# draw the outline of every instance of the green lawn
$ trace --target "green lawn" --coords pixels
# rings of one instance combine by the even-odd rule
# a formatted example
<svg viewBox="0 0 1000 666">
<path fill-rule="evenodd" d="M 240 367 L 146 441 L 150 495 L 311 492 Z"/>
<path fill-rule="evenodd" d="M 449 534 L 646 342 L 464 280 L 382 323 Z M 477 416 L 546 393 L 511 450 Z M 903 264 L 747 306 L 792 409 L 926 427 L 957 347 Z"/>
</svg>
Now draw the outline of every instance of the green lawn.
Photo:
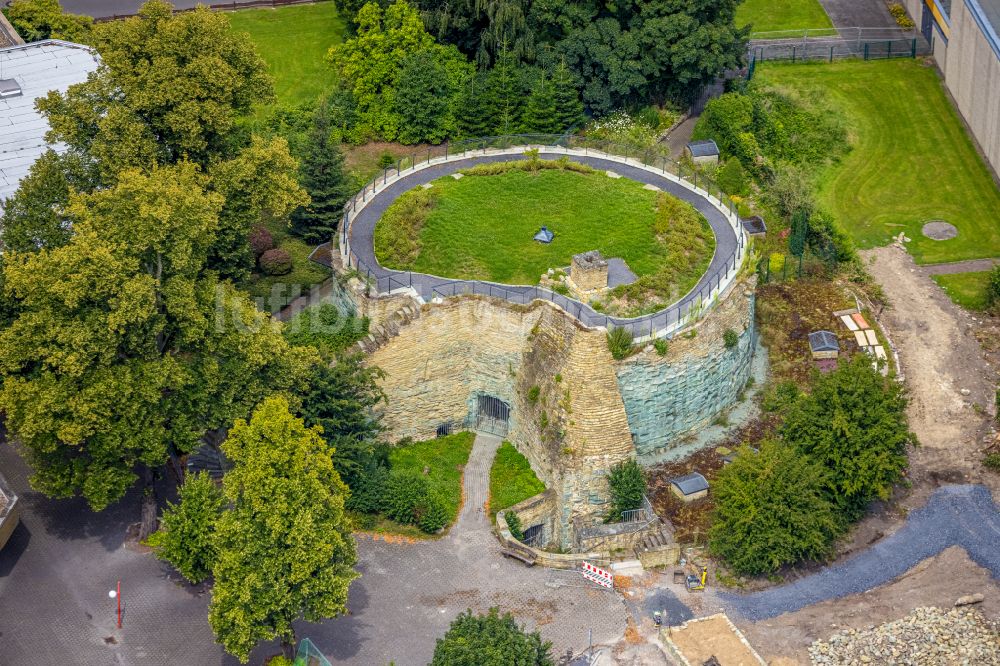
<svg viewBox="0 0 1000 666">
<path fill-rule="evenodd" d="M 955 303 L 969 310 L 976 311 L 986 310 L 986 293 L 990 271 L 957 274 L 937 275 L 931 277 L 935 280 Z"/>
<path fill-rule="evenodd" d="M 405 470 L 423 474 L 425 468 L 429 470 L 427 478 L 432 488 L 438 490 L 447 502 L 451 516 L 449 524 L 456 519 L 462 500 L 462 484 L 463 470 L 472 449 L 474 433 L 464 432 L 430 440 L 394 447 L 390 452 L 390 462 L 393 470 Z"/>
<path fill-rule="evenodd" d="M 324 59 L 330 46 L 343 41 L 346 25 L 338 14 L 334 2 L 327 1 L 314 4 L 290 6 L 273 9 L 252 9 L 236 11 L 229 14 L 233 30 L 248 33 L 268 66 L 273 79 L 278 105 L 292 106 L 312 101 L 331 89 L 333 84 L 333 71 Z"/>
<path fill-rule="evenodd" d="M 811 29 L 829 29 L 830 34 L 834 32 L 832 23 L 824 10 L 817 0 L 745 0 L 737 8 L 735 22 L 737 26 L 752 25 L 752 32 L 762 32 Z"/>
<path fill-rule="evenodd" d="M 490 491 L 489 510 L 492 519 L 496 513 L 544 491 L 545 487 L 532 470 L 528 461 L 510 442 L 504 442 L 498 450 L 490 471 Z"/>
<path fill-rule="evenodd" d="M 824 87 L 835 106 L 843 111 L 851 127 L 853 150 L 840 163 L 827 169 L 820 177 L 819 199 L 853 236 L 861 248 L 884 245 L 902 231 L 913 241 L 906 245 L 918 263 L 932 263 L 1000 256 L 1000 193 L 943 90 L 935 70 L 910 59 L 875 62 L 849 61 L 792 65 L 770 63 L 757 69 L 759 78 L 770 84 L 795 90 Z M 919 233 L 926 220 L 944 219 L 959 228 L 958 238 L 935 242 Z"/>
<path fill-rule="evenodd" d="M 621 257 L 638 276 L 656 274 L 671 262 L 671 246 L 664 247 L 654 232 L 658 195 L 632 180 L 611 178 L 600 172 L 587 174 L 555 169 L 532 173 L 514 170 L 498 175 L 439 178 L 428 191 L 416 190 L 397 200 L 375 228 L 375 251 L 385 266 L 403 270 L 413 270 L 446 277 L 487 280 L 509 284 L 538 284 L 541 274 L 550 269 L 568 266 L 574 254 L 597 249 L 606 257 Z M 690 259 L 691 268 L 674 283 L 696 282 L 715 245 L 708 232 L 710 242 Z M 403 259 L 396 248 L 401 228 L 418 229 L 416 254 Z M 429 199 L 421 224 L 412 225 L 410 214 L 401 212 L 414 201 Z M 532 239 L 543 224 L 555 233 L 555 240 L 547 245 Z"/>
</svg>

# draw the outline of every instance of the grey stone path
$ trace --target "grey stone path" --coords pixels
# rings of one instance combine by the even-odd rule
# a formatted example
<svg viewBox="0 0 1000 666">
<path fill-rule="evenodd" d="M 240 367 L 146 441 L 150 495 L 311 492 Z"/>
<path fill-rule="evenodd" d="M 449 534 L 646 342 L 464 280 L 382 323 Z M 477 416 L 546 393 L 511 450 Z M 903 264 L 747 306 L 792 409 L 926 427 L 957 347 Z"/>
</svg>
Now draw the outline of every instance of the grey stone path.
<svg viewBox="0 0 1000 666">
<path fill-rule="evenodd" d="M 844 28 L 888 28 L 895 29 L 899 27 L 895 20 L 888 11 L 886 4 L 883 0 L 819 0 L 821 4 L 835 27 L 839 29 Z"/>
<path fill-rule="evenodd" d="M 356 216 L 351 223 L 350 248 L 378 282 L 380 290 L 388 290 L 390 277 L 394 278 L 393 288 L 411 286 L 427 301 L 434 297 L 434 289 L 462 281 L 436 276 L 390 270 L 378 264 L 373 247 L 374 226 L 392 203 L 404 193 L 421 185 L 479 164 L 523 159 L 523 155 L 518 154 L 480 155 L 430 166 L 403 176 L 376 195 Z M 695 287 L 671 307 L 671 322 L 676 321 L 678 314 L 674 307 L 682 313 L 701 296 L 707 297 L 708 290 L 717 286 L 719 272 L 732 263 L 738 248 L 739 239 L 726 217 L 703 196 L 678 184 L 666 177 L 635 166 L 596 157 L 544 153 L 540 156 L 549 160 L 563 157 L 602 170 L 610 170 L 641 183 L 655 186 L 691 204 L 706 218 L 716 238 L 716 249 L 710 265 Z M 596 312 L 588 305 L 573 301 L 564 308 L 586 325 L 603 326 L 609 318 Z M 637 335 L 647 331 L 650 321 L 665 323 L 666 318 L 662 311 L 631 320 L 611 318 L 614 324 L 631 329 Z M 503 291 L 514 293 L 535 292 L 535 286 L 502 286 Z M 557 302 L 567 301 L 566 297 L 554 295 Z M 481 286 L 489 286 L 487 282 L 476 282 Z"/>
<path fill-rule="evenodd" d="M 924 272 L 929 275 L 958 274 L 972 272 L 982 272 L 991 270 L 995 265 L 1000 265 L 1000 258 L 994 258 L 990 259 L 979 259 L 945 263 L 924 265 L 921 267 Z"/>
<path fill-rule="evenodd" d="M 65 12 L 88 15 L 97 18 L 131 15 L 136 13 L 146 0 L 62 0 L 60 4 Z M 201 4 L 209 5 L 214 4 L 223 4 L 223 0 L 170 0 L 176 9 L 189 9 Z M 236 5 L 243 4 L 251 0 L 237 0 Z M 0 0 L 0 5 L 5 5 L 7 0 Z"/>
<path fill-rule="evenodd" d="M 995 578 L 1000 578 L 1000 513 L 987 488 L 980 485 L 952 485 L 936 490 L 925 506 L 909 513 L 906 523 L 896 532 L 851 558 L 787 585 L 751 594 L 720 593 L 720 597 L 727 606 L 747 619 L 756 621 L 769 618 L 826 600 L 863 592 L 891 581 L 922 561 L 953 545 L 963 546 L 973 561 L 990 571 Z"/>
</svg>

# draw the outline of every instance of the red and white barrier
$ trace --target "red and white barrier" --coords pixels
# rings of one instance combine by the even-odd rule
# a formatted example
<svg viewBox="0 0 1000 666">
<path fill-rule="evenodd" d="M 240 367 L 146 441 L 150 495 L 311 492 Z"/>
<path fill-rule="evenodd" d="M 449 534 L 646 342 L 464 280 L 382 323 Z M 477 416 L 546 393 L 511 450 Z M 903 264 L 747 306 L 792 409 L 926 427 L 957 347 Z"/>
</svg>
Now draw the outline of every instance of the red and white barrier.
<svg viewBox="0 0 1000 666">
<path fill-rule="evenodd" d="M 592 581 L 609 589 L 613 589 L 613 574 L 609 571 L 600 568 L 585 562 L 581 564 L 580 573 L 587 579 Z"/>
</svg>

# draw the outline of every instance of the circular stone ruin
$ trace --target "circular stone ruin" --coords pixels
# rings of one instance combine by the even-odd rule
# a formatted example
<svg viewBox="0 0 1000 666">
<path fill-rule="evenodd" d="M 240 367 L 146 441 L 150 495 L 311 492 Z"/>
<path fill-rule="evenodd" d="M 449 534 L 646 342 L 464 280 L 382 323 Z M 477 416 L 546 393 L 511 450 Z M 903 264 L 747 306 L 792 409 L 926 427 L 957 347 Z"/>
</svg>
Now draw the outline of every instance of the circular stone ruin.
<svg viewBox="0 0 1000 666">
<path fill-rule="evenodd" d="M 933 240 L 941 241 L 955 238 L 958 234 L 957 228 L 953 225 L 942 220 L 931 220 L 924 224 L 922 228 L 922 235 Z"/>
</svg>

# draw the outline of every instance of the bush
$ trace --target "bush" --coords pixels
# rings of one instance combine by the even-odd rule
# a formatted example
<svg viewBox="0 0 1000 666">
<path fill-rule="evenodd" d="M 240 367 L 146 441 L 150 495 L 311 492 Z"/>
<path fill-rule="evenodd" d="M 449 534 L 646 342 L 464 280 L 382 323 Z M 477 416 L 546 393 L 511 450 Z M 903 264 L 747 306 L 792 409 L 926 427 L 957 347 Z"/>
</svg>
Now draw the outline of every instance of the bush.
<svg viewBox="0 0 1000 666">
<path fill-rule="evenodd" d="M 263 273 L 270 276 L 276 276 L 285 275 L 291 272 L 292 268 L 292 258 L 288 252 L 279 248 L 274 248 L 263 253 L 259 259 L 259 264 Z"/>
<path fill-rule="evenodd" d="M 631 333 L 625 328 L 612 326 L 607 333 L 607 344 L 613 358 L 617 360 L 624 359 L 632 353 L 633 349 L 633 338 Z"/>
<path fill-rule="evenodd" d="M 257 226 L 249 233 L 248 240 L 254 255 L 255 259 L 259 259 L 266 252 L 274 248 L 275 244 L 272 234 L 263 226 Z"/>
<path fill-rule="evenodd" d="M 375 514 L 381 511 L 385 503 L 386 489 L 389 480 L 390 472 L 387 467 L 370 463 L 358 477 L 351 487 L 351 493 L 345 504 L 347 508 L 353 511 L 369 514 Z"/>
<path fill-rule="evenodd" d="M 669 347 L 669 341 L 665 338 L 659 338 L 654 341 L 653 345 L 656 352 L 660 357 L 664 356 L 668 353 Z"/>
<path fill-rule="evenodd" d="M 521 521 L 518 515 L 512 511 L 507 511 L 504 515 L 505 521 L 509 530 L 514 538 L 519 541 L 523 541 L 524 535 Z"/>
<path fill-rule="evenodd" d="M 446 503 L 438 492 L 429 490 L 427 494 L 414 505 L 413 512 L 417 526 L 423 531 L 429 534 L 437 533 L 448 524 L 450 517 Z"/>
<path fill-rule="evenodd" d="M 206 471 L 188 477 L 179 490 L 179 504 L 168 503 L 161 520 L 161 529 L 150 538 L 150 544 L 154 547 L 157 557 L 168 562 L 190 582 L 197 583 L 208 577 L 216 558 L 216 549 L 214 543 L 215 527 L 224 505 L 222 491 Z"/>
<path fill-rule="evenodd" d="M 769 258 L 768 264 L 769 270 L 773 275 L 779 273 L 783 270 L 785 263 L 785 256 L 781 253 L 772 253 Z"/>
<path fill-rule="evenodd" d="M 987 307 L 995 312 L 1000 313 L 1000 265 L 996 265 L 990 272 L 988 278 L 986 296 L 986 301 Z M 998 392 L 998 398 L 1000 398 L 1000 392 Z"/>
<path fill-rule="evenodd" d="M 984 467 L 985 466 L 992 471 L 1000 473 L 1000 453 L 995 452 L 986 455 L 983 460 Z"/>
<path fill-rule="evenodd" d="M 912 29 L 916 26 L 914 22 L 908 15 L 904 6 L 898 2 L 892 2 L 888 8 L 890 13 L 894 18 L 897 24 L 904 29 Z"/>
<path fill-rule="evenodd" d="M 791 381 L 787 381 L 774 386 L 765 393 L 761 401 L 761 407 L 764 412 L 776 412 L 784 410 L 796 401 L 800 394 L 797 384 Z"/>
<path fill-rule="evenodd" d="M 530 387 L 527 393 L 527 397 L 530 402 L 533 403 L 537 402 L 540 396 L 540 387 L 536 385 L 531 387 Z"/>
<path fill-rule="evenodd" d="M 515 664 L 519 666 L 556 666 L 551 654 L 551 643 L 543 642 L 538 631 L 528 633 L 518 625 L 510 612 L 500 616 L 497 608 L 491 608 L 488 614 L 476 616 L 469 610 L 461 614 L 452 622 L 448 631 L 443 638 L 438 639 L 430 666 L 498 666 Z"/>
<path fill-rule="evenodd" d="M 828 474 L 821 464 L 791 447 L 777 442 L 763 442 L 758 454 L 744 446 L 735 460 L 721 470 L 714 484 L 715 514 L 709 537 L 709 547 L 712 554 L 725 560 L 733 571 L 743 576 L 773 572 L 785 565 L 804 560 L 822 559 L 830 554 L 833 542 L 842 529 L 833 504 L 827 496 Z"/>
<path fill-rule="evenodd" d="M 369 328 L 369 321 L 367 317 L 359 318 L 353 315 L 344 315 L 333 304 L 325 303 L 320 305 L 310 306 L 284 324 L 283 331 L 284 337 L 293 345 L 315 347 L 323 357 L 329 359 L 349 348 L 368 334 Z"/>
<path fill-rule="evenodd" d="M 725 163 L 716 173 L 715 178 L 716 184 L 725 192 L 730 195 L 744 196 L 749 193 L 750 187 L 749 177 L 741 163 L 737 158 L 730 158 Z"/>
<path fill-rule="evenodd" d="M 611 498 L 611 508 L 607 517 L 607 522 L 620 522 L 622 512 L 638 509 L 642 506 L 643 497 L 646 491 L 646 482 L 642 469 L 635 460 L 631 459 L 613 466 L 609 471 L 607 479 Z"/>
<path fill-rule="evenodd" d="M 381 512 L 391 519 L 404 524 L 414 524 L 417 520 L 416 508 L 426 501 L 430 491 L 427 479 L 420 474 L 410 471 L 393 470 L 389 474 L 380 503 L 381 507 Z"/>
<path fill-rule="evenodd" d="M 723 338 L 726 349 L 730 349 L 734 347 L 738 344 L 739 337 L 737 333 L 732 329 L 727 329 L 724 331 Z"/>
</svg>

